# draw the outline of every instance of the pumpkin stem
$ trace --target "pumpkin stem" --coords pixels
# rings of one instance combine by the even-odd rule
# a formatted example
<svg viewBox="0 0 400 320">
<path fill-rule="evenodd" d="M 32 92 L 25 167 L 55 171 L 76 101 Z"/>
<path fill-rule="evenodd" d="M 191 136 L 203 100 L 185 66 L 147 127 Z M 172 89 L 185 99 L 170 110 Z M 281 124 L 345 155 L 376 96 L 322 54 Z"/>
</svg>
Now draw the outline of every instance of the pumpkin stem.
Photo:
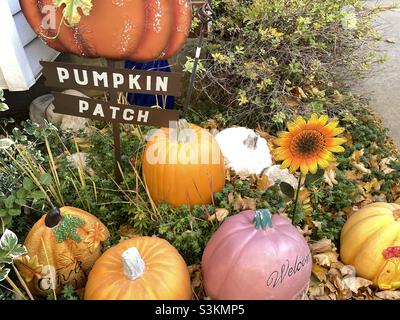
<svg viewBox="0 0 400 320">
<path fill-rule="evenodd" d="M 255 212 L 255 216 L 253 222 L 254 223 L 257 230 L 261 227 L 262 230 L 266 230 L 267 226 L 267 225 L 271 228 L 273 227 L 272 223 L 271 214 L 269 210 L 267 209 L 260 209 Z"/>
<path fill-rule="evenodd" d="M 62 217 L 59 208 L 52 208 L 47 214 L 45 218 L 45 223 L 46 227 L 51 228 L 55 227 L 59 224 L 62 219 Z"/>
<path fill-rule="evenodd" d="M 192 132 L 189 129 L 189 124 L 186 119 L 179 119 L 177 123 L 176 131 L 175 132 L 177 141 L 179 144 L 183 144 L 187 143 L 191 141 L 193 136 Z"/>
<path fill-rule="evenodd" d="M 243 143 L 246 147 L 250 149 L 255 150 L 257 145 L 258 139 L 259 138 L 258 135 L 253 135 L 249 134 L 249 135 L 243 142 Z"/>
<path fill-rule="evenodd" d="M 145 267 L 145 263 L 141 257 L 140 253 L 136 247 L 132 247 L 125 251 L 124 251 L 122 255 L 123 265 L 124 274 L 131 280 L 135 280 L 140 277 L 144 274 Z"/>
</svg>

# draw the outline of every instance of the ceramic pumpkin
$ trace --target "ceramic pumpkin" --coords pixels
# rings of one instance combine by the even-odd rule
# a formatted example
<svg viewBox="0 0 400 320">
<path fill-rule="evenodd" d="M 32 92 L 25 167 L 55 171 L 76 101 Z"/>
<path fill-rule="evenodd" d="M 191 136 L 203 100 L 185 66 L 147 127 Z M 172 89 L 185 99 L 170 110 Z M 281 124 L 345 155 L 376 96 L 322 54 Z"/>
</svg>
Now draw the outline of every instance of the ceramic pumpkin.
<svg viewBox="0 0 400 320">
<path fill-rule="evenodd" d="M 72 0 L 19 0 L 22 10 L 32 28 L 48 45 L 61 52 L 69 53 L 92 58 L 102 57 L 117 60 L 151 61 L 158 59 L 168 59 L 175 55 L 184 45 L 190 30 L 192 9 L 190 0 L 126 0 L 122 1 L 108 0 L 87 0 L 79 2 Z"/>
<path fill-rule="evenodd" d="M 256 211 L 245 211 L 228 218 L 211 238 L 207 245 L 202 258 L 202 267 L 204 282 L 204 287 L 207 295 L 216 300 L 267 300 L 282 299 L 286 300 L 302 298 L 308 287 L 312 266 L 312 258 L 310 250 L 304 238 L 289 221 L 278 215 L 271 215 L 269 211 L 265 209 Z"/>
<path fill-rule="evenodd" d="M 225 159 L 226 165 L 233 170 L 240 176 L 247 176 L 253 174 L 260 175 L 266 169 L 272 165 L 272 159 L 266 139 L 262 138 L 252 130 L 244 127 L 236 127 L 234 128 L 230 128 L 220 131 L 215 137 L 220 147 Z"/>
<path fill-rule="evenodd" d="M 155 237 L 138 237 L 132 239 L 123 241 L 106 251 L 95 264 L 89 276 L 85 291 L 85 300 L 186 300 L 191 299 L 192 294 L 189 273 L 185 262 L 176 249 L 165 240 Z"/>
<path fill-rule="evenodd" d="M 144 152 L 142 169 L 144 179 L 152 199 L 157 203 L 163 201 L 174 206 L 181 206 L 185 204 L 192 206 L 198 204 L 208 204 L 212 202 L 213 193 L 222 191 L 225 181 L 225 173 L 224 160 L 220 149 L 213 136 L 206 130 L 192 124 L 188 124 L 185 120 L 179 120 L 176 129 L 162 128 L 156 131 L 151 137 L 148 142 Z"/>
<path fill-rule="evenodd" d="M 340 251 L 341 260 L 346 264 L 352 265 L 355 267 L 357 275 L 370 280 L 381 289 L 386 290 L 394 290 L 400 288 L 400 205 L 393 203 L 388 203 L 380 202 L 365 206 L 351 216 L 345 224 L 341 232 Z"/>
<path fill-rule="evenodd" d="M 101 254 L 102 247 L 102 243 L 109 238 L 109 233 L 106 227 L 94 216 L 82 210 L 71 207 L 63 207 L 59 209 L 54 208 L 47 214 L 42 217 L 32 228 L 28 234 L 24 244 L 27 248 L 28 254 L 17 261 L 17 266 L 33 295 L 47 296 L 53 292 L 53 286 L 57 293 L 65 284 L 69 284 L 78 289 L 83 288 L 86 282 L 88 273 Z"/>
</svg>

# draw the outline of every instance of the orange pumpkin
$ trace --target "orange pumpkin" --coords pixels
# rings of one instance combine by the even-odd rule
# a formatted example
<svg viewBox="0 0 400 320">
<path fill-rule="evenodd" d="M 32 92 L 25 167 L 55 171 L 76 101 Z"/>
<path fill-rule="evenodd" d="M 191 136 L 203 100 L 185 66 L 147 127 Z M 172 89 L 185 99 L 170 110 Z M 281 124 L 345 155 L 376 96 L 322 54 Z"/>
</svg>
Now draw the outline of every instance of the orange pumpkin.
<svg viewBox="0 0 400 320">
<path fill-rule="evenodd" d="M 185 262 L 176 249 L 165 240 L 155 237 L 138 237 L 132 239 L 123 241 L 105 252 L 96 263 L 89 275 L 85 291 L 85 300 L 190 300 L 192 295 L 189 273 Z"/>
<path fill-rule="evenodd" d="M 24 244 L 29 254 L 17 260 L 17 266 L 32 293 L 36 295 L 45 296 L 52 293 L 54 289 L 57 293 L 67 283 L 78 289 L 84 287 L 90 270 L 101 254 L 102 243 L 109 238 L 109 233 L 106 227 L 94 216 L 82 210 L 71 207 L 63 207 L 59 209 L 53 208 L 48 214 L 43 216 L 33 227 L 28 234 Z"/>
<path fill-rule="evenodd" d="M 86 0 L 81 3 L 69 0 L 20 0 L 22 10 L 32 28 L 48 45 L 59 51 L 93 58 L 102 57 L 117 60 L 149 61 L 159 59 L 168 59 L 177 53 L 185 43 L 190 30 L 192 9 L 190 0 L 126 0 L 122 1 L 110 0 Z"/>
<path fill-rule="evenodd" d="M 198 204 L 209 204 L 212 200 L 213 193 L 222 191 L 225 181 L 225 174 L 224 159 L 220 149 L 214 137 L 206 130 L 192 124 L 188 124 L 185 120 L 179 120 L 177 127 L 173 129 L 162 128 L 156 131 L 149 140 L 144 152 L 143 163 L 143 176 L 149 192 L 154 202 L 158 203 L 162 201 L 174 206 L 181 206 L 185 204 L 192 206 Z"/>
</svg>

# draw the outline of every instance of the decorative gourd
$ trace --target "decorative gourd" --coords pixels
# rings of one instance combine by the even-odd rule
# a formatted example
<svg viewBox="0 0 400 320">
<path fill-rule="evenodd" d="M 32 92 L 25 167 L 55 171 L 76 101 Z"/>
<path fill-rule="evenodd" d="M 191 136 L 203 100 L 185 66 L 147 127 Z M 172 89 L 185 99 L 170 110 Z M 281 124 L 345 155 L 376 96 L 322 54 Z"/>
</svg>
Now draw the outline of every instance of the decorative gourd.
<svg viewBox="0 0 400 320">
<path fill-rule="evenodd" d="M 190 29 L 192 8 L 190 0 L 127 0 L 123 1 L 109 0 L 87 0 L 78 2 L 74 0 L 19 0 L 22 10 L 32 28 L 48 45 L 61 52 L 69 53 L 92 58 L 102 57 L 117 60 L 151 61 L 158 59 L 168 59 L 175 55 L 183 46 L 186 41 Z"/>
<path fill-rule="evenodd" d="M 225 175 L 224 160 L 220 149 L 213 136 L 206 130 L 192 124 L 189 124 L 183 119 L 178 122 L 177 128 L 173 129 L 162 128 L 156 131 L 150 138 L 144 151 L 143 164 L 143 176 L 151 197 L 155 203 L 162 201 L 174 206 L 181 206 L 185 204 L 192 206 L 196 204 L 209 204 L 212 200 L 213 193 L 222 191 L 225 181 Z"/>
<path fill-rule="evenodd" d="M 399 204 L 379 202 L 368 205 L 362 208 L 348 219 L 341 232 L 341 248 L 340 252 L 341 260 L 346 264 L 353 265 L 358 276 L 368 279 L 381 289 L 386 290 L 394 290 L 400 288 L 400 208 Z"/>
<path fill-rule="evenodd" d="M 69 207 L 63 207 L 60 209 L 53 208 L 36 223 L 28 234 L 24 244 L 28 250 L 28 255 L 17 261 L 17 266 L 32 293 L 36 295 L 45 296 L 52 293 L 54 289 L 57 293 L 67 283 L 78 289 L 84 287 L 87 279 L 87 275 L 97 259 L 101 256 L 102 243 L 109 238 L 109 233 L 107 229 L 95 216 L 77 208 Z"/>
<path fill-rule="evenodd" d="M 227 167 L 232 168 L 239 176 L 247 176 L 251 174 L 255 174 L 260 175 L 264 170 L 272 165 L 271 155 L 266 140 L 250 129 L 242 127 L 236 127 L 234 128 L 229 128 L 221 131 L 215 137 L 220 147 L 225 159 Z"/>
<path fill-rule="evenodd" d="M 216 300 L 249 300 L 300 299 L 308 288 L 312 266 L 312 258 L 310 250 L 304 238 L 289 221 L 278 215 L 271 215 L 267 209 L 255 211 L 245 211 L 227 219 L 211 238 L 207 245 L 202 258 L 202 266 L 205 290 L 207 295 Z"/>
<path fill-rule="evenodd" d="M 123 241 L 106 251 L 96 263 L 89 275 L 85 291 L 85 300 L 190 300 L 192 295 L 189 273 L 185 262 L 176 249 L 165 240 L 155 237 L 138 237 L 132 239 Z"/>
</svg>

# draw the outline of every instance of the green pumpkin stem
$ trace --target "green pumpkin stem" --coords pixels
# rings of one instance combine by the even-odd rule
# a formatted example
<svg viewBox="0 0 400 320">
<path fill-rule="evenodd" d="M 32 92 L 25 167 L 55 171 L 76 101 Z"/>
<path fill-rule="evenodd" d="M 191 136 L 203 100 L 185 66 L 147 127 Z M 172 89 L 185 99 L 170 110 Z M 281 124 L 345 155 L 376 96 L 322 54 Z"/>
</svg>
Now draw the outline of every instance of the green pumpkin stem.
<svg viewBox="0 0 400 320">
<path fill-rule="evenodd" d="M 59 208 L 52 208 L 47 214 L 45 218 L 45 223 L 46 227 L 51 228 L 56 227 L 61 222 L 62 218 Z"/>
<path fill-rule="evenodd" d="M 260 209 L 255 212 L 255 216 L 253 220 L 253 225 L 254 223 L 257 230 L 260 228 L 265 231 L 268 225 L 271 229 L 273 227 L 272 223 L 271 214 L 269 210 L 267 209 Z"/>
<path fill-rule="evenodd" d="M 186 119 L 179 119 L 177 123 L 176 132 L 176 138 L 178 143 L 181 144 L 187 143 L 191 141 L 192 136 L 189 131 L 189 124 Z"/>
</svg>

